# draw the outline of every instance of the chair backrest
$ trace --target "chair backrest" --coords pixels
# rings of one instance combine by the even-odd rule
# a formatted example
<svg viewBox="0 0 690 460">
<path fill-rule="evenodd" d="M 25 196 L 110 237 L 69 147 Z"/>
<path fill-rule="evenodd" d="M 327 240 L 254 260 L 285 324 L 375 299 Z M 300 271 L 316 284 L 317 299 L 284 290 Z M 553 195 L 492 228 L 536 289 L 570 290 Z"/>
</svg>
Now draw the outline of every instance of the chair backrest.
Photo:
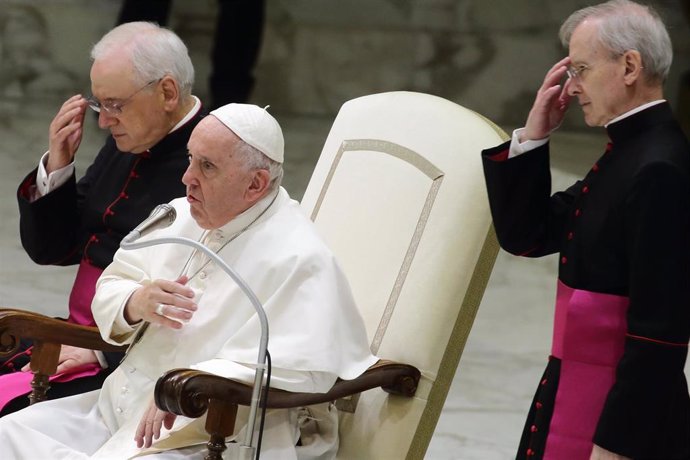
<svg viewBox="0 0 690 460">
<path fill-rule="evenodd" d="M 429 444 L 498 251 L 492 228 L 479 151 L 507 139 L 503 132 L 487 119 L 448 100 L 425 94 L 409 92 L 391 92 L 362 97 L 345 103 L 338 113 L 303 198 L 302 203 L 337 256 L 346 273 L 363 316 L 374 353 L 381 357 L 414 365 L 423 373 L 415 398 L 393 397 L 379 389 L 368 391 L 353 400 L 354 412 L 341 411 L 339 459 L 422 459 Z"/>
</svg>

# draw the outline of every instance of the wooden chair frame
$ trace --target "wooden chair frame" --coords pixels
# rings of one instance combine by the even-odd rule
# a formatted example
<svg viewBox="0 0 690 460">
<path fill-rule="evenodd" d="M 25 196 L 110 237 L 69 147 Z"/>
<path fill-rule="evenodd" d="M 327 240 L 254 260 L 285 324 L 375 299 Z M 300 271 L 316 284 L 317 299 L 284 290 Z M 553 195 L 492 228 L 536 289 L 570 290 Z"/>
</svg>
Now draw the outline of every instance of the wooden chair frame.
<svg viewBox="0 0 690 460">
<path fill-rule="evenodd" d="M 220 460 L 225 447 L 225 438 L 233 434 L 238 405 L 250 406 L 252 386 L 204 372 L 187 369 L 174 369 L 161 376 L 156 385 L 154 397 L 158 407 L 171 413 L 197 419 L 207 412 L 206 430 L 209 435 L 207 459 Z M 97 328 L 77 325 L 36 313 L 14 309 L 0 309 L 0 357 L 9 357 L 18 350 L 21 339 L 30 339 L 34 342 L 30 366 L 33 373 L 32 390 L 29 396 L 31 404 L 46 400 L 46 391 L 50 388 L 49 377 L 56 372 L 61 344 L 102 351 L 124 351 L 126 347 L 112 345 L 103 340 Z M 354 380 L 338 380 L 328 393 L 294 393 L 270 388 L 267 397 L 267 408 L 293 408 L 333 401 L 378 387 L 391 394 L 409 398 L 415 394 L 421 373 L 413 366 L 390 361 L 380 360 Z"/>
<path fill-rule="evenodd" d="M 50 387 L 48 379 L 52 375 L 56 373 L 60 349 L 62 344 L 88 349 L 106 351 L 124 351 L 126 347 L 112 345 L 104 341 L 96 327 L 88 327 L 69 323 L 61 319 L 49 317 L 38 313 L 14 309 L 0 309 L 0 357 L 5 358 L 10 357 L 17 352 L 22 339 L 29 339 L 33 341 L 30 368 L 34 375 L 31 385 L 32 390 L 29 396 L 31 404 L 45 400 L 47 391 Z"/>
</svg>

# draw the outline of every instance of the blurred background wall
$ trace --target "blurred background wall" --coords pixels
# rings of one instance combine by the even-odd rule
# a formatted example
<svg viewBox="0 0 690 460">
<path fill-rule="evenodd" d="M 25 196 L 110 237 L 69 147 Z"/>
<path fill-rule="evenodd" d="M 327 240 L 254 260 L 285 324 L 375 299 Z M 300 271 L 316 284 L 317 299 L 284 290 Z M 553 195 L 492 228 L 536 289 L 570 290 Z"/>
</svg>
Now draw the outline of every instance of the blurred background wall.
<svg viewBox="0 0 690 460">
<path fill-rule="evenodd" d="M 278 113 L 332 118 L 344 101 L 364 94 L 395 90 L 414 90 L 439 95 L 482 113 L 506 129 L 522 124 L 545 71 L 564 54 L 556 35 L 561 21 L 573 10 L 594 2 L 574 0 L 267 0 L 264 35 L 251 102 L 271 105 Z M 76 91 L 88 92 L 89 47 L 116 22 L 120 0 L 0 0 L 0 124 L 7 124 L 27 106 L 26 99 L 56 101 Z M 187 42 L 198 73 L 195 93 L 203 99 L 208 95 L 207 82 L 217 6 L 216 0 L 174 0 L 169 25 Z M 656 0 L 648 2 L 660 10 L 668 25 L 674 43 L 675 61 L 665 90 L 677 112 L 690 113 L 690 108 L 680 101 L 690 99 L 690 24 L 687 0 Z M 571 111 L 566 126 L 575 129 L 583 127 L 579 111 Z"/>
</svg>

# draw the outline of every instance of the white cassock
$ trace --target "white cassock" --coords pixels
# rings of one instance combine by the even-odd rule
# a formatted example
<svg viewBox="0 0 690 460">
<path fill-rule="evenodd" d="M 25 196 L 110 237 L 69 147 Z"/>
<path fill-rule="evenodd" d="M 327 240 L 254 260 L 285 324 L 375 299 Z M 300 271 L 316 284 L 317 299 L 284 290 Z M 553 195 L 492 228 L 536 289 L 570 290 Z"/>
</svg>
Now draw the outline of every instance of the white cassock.
<svg viewBox="0 0 690 460">
<path fill-rule="evenodd" d="M 193 277 L 187 285 L 195 290 L 198 308 L 190 322 L 178 330 L 151 325 L 120 366 L 106 380 L 101 391 L 45 402 L 0 419 L 0 440 L 4 458 L 46 458 L 95 458 L 124 459 L 208 442 L 203 426 L 205 418 L 193 419 L 178 417 L 172 430 L 164 432 L 151 449 L 137 449 L 133 440 L 137 425 L 153 397 L 155 382 L 165 371 L 174 368 L 195 368 L 246 382 L 253 382 L 261 328 L 253 306 L 238 286 L 204 254 L 187 246 L 165 244 L 131 251 L 119 250 L 98 282 L 92 310 L 105 341 L 117 344 L 130 344 L 140 325 L 130 326 L 123 317 L 124 306 L 135 289 L 156 279 L 176 280 L 182 273 Z M 169 236 L 182 236 L 203 242 L 233 268 L 255 292 L 266 312 L 270 328 L 268 348 L 272 359 L 271 388 L 305 392 L 326 392 L 338 378 L 353 379 L 377 361 L 369 349 L 365 328 L 341 269 L 299 205 L 281 188 L 218 230 L 203 231 L 192 218 L 185 198 L 172 201 L 178 216 L 170 227 L 152 232 L 147 239 Z M 337 422 L 336 409 L 326 404 L 307 408 L 268 411 L 261 452 L 261 459 L 331 458 L 337 449 Z M 244 429 L 247 408 L 239 408 L 236 432 Z M 178 455 L 171 452 L 154 457 L 159 459 Z M 300 437 L 302 446 L 294 447 Z"/>
</svg>

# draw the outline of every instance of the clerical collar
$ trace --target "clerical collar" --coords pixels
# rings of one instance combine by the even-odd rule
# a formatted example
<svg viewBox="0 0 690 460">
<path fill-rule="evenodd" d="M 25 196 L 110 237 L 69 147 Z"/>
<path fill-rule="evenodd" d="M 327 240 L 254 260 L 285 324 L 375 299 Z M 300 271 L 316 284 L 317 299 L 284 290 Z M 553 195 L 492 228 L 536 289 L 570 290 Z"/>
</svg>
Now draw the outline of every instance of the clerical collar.
<svg viewBox="0 0 690 460">
<path fill-rule="evenodd" d="M 666 102 L 666 99 L 659 99 L 639 106 L 615 118 L 603 126 L 606 128 L 610 125 L 628 117 L 634 114 L 642 111 L 650 107 Z"/>
<path fill-rule="evenodd" d="M 675 119 L 671 108 L 667 101 L 652 106 L 628 116 L 624 119 L 608 125 L 606 131 L 613 144 L 618 146 L 630 143 L 635 143 L 638 136 L 657 126 L 667 123 L 673 123 Z"/>
<path fill-rule="evenodd" d="M 175 131 L 185 124 L 198 113 L 201 108 L 201 102 L 195 95 L 190 96 L 193 98 L 195 102 L 194 105 L 190 111 L 171 129 L 170 133 Z"/>
</svg>

